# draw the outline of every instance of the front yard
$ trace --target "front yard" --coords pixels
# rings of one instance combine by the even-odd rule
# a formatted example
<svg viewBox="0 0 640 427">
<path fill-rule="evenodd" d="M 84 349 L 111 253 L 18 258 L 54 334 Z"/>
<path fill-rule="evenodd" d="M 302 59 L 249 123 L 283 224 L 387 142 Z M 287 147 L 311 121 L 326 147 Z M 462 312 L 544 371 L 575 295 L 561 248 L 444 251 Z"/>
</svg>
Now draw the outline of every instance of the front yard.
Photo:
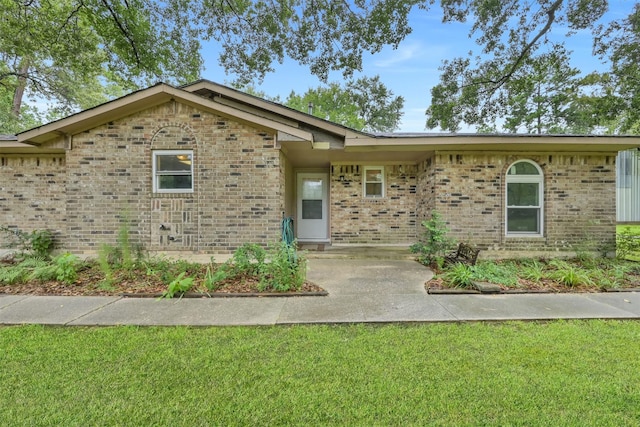
<svg viewBox="0 0 640 427">
<path fill-rule="evenodd" d="M 637 322 L 589 320 L 536 323 L 384 325 L 194 328 L 159 328 L 119 327 L 97 328 L 29 326 L 0 327 L 0 417 L 3 425 L 19 426 L 154 425 L 190 426 L 323 425 L 374 426 L 411 425 L 636 426 L 640 423 L 640 359 L 637 352 L 640 333 Z"/>
</svg>

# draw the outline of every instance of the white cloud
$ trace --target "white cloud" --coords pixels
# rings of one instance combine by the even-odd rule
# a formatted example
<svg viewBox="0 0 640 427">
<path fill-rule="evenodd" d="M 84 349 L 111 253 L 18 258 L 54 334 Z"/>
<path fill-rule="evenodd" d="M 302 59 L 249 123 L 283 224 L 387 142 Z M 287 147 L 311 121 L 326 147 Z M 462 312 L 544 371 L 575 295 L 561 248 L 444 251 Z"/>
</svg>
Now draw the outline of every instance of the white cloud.
<svg viewBox="0 0 640 427">
<path fill-rule="evenodd" d="M 415 42 L 408 44 L 399 46 L 398 49 L 392 51 L 392 53 L 386 58 L 374 61 L 374 65 L 377 67 L 384 68 L 390 67 L 407 61 L 415 60 L 415 58 L 421 54 L 424 50 L 420 43 Z"/>
</svg>

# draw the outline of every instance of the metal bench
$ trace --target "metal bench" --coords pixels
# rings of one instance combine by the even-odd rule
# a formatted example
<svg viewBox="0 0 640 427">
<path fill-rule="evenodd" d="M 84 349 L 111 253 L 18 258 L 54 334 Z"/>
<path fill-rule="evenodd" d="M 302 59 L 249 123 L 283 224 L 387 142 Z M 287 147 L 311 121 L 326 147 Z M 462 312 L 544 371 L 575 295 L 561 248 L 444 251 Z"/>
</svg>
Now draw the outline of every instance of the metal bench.
<svg viewBox="0 0 640 427">
<path fill-rule="evenodd" d="M 475 248 L 468 244 L 464 243 L 459 243 L 456 251 L 449 254 L 445 256 L 445 264 L 449 264 L 462 263 L 467 265 L 472 266 L 476 264 L 477 260 L 480 250 Z"/>
</svg>

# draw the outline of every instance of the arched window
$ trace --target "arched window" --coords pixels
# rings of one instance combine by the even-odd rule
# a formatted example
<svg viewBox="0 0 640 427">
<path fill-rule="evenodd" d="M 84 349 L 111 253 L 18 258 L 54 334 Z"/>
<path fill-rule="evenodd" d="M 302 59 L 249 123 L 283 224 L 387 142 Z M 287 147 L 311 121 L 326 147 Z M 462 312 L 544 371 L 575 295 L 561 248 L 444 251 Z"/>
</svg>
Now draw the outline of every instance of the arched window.
<svg viewBox="0 0 640 427">
<path fill-rule="evenodd" d="M 513 163 L 509 168 L 506 177 L 506 235 L 543 235 L 543 202 L 544 198 L 543 187 L 543 172 L 537 164 L 527 159 Z"/>
</svg>

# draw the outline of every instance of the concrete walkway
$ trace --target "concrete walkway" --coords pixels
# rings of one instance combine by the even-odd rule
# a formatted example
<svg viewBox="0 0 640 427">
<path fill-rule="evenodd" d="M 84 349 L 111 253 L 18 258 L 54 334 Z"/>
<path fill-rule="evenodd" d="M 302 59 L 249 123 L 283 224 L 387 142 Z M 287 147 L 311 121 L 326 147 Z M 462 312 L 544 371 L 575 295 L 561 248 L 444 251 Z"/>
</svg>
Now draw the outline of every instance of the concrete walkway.
<svg viewBox="0 0 640 427">
<path fill-rule="evenodd" d="M 486 321 L 594 318 L 617 319 L 640 319 L 640 293 L 633 292 L 586 294 L 438 295 L 427 294 L 423 285 L 432 275 L 430 270 L 413 261 L 397 260 L 310 259 L 308 278 L 330 292 L 327 297 L 189 298 L 170 300 L 112 297 L 76 297 L 0 295 L 0 324 L 94 325 L 267 325 L 309 323 Z"/>
</svg>

